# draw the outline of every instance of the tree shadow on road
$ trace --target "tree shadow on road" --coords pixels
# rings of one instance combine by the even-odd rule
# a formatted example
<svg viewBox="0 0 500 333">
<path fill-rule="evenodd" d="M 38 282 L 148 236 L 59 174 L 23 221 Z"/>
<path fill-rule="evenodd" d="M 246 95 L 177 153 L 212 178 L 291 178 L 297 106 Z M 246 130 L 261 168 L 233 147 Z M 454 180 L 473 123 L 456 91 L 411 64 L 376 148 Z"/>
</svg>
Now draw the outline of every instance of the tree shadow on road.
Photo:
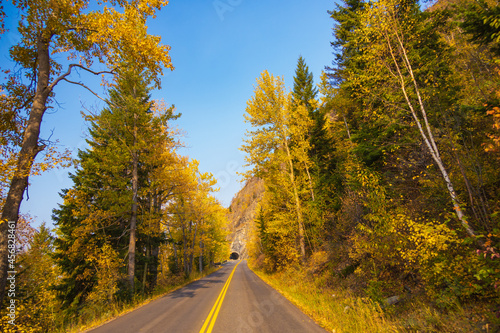
<svg viewBox="0 0 500 333">
<path fill-rule="evenodd" d="M 223 278 L 226 273 L 219 270 L 199 280 L 193 282 L 184 287 L 166 295 L 161 298 L 175 298 L 173 299 L 181 298 L 191 298 L 195 297 L 198 290 L 203 289 L 209 288 L 213 284 L 225 283 L 225 279 Z"/>
</svg>

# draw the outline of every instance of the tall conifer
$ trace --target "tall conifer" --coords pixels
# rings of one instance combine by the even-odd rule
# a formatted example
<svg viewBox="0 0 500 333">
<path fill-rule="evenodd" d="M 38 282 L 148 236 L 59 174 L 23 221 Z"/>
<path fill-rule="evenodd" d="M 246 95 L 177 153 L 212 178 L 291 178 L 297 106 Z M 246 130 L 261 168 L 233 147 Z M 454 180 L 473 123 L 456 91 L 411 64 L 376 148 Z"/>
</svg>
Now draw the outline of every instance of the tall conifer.
<svg viewBox="0 0 500 333">
<path fill-rule="evenodd" d="M 112 250 L 105 253 L 114 253 L 117 261 L 127 257 L 126 262 L 121 262 L 121 274 L 115 278 L 117 284 L 126 280 L 130 294 L 135 291 L 135 281 L 138 259 L 149 260 L 148 256 L 152 251 L 144 248 L 151 243 L 144 234 L 139 234 L 139 229 L 143 232 L 147 227 L 139 227 L 151 211 L 149 201 L 158 199 L 142 195 L 147 192 L 151 182 L 147 177 L 157 166 L 158 156 L 153 155 L 158 152 L 158 146 L 168 141 L 161 129 L 161 123 L 173 116 L 171 110 L 161 119 L 153 115 L 149 92 L 149 82 L 147 74 L 130 66 L 126 66 L 119 73 L 115 84 L 109 93 L 108 106 L 98 115 L 91 115 L 87 117 L 91 122 L 89 145 L 89 150 L 79 152 L 79 167 L 72 177 L 75 186 L 63 193 L 64 202 L 60 209 L 55 210 L 54 218 L 58 226 L 58 233 L 56 257 L 65 274 L 64 282 L 60 288 L 66 305 L 77 305 L 84 301 L 98 284 L 98 275 L 99 265 L 94 262 L 103 256 L 103 249 L 111 246 Z M 146 264 L 142 270 L 149 270 Z"/>
<path fill-rule="evenodd" d="M 308 110 L 311 116 L 315 109 L 315 105 L 311 102 L 316 99 L 317 94 L 318 90 L 314 87 L 313 78 L 313 74 L 309 72 L 309 68 L 306 64 L 304 59 L 301 55 L 298 60 L 294 78 L 294 86 L 292 96 L 295 104 L 301 104 L 305 106 Z"/>
</svg>

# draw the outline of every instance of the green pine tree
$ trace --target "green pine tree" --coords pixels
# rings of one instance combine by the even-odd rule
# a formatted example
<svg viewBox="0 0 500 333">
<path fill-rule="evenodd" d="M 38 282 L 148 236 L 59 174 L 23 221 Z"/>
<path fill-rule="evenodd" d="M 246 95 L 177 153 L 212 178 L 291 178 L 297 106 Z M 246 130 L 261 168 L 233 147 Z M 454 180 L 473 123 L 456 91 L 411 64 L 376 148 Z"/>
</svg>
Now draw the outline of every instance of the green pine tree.
<svg viewBox="0 0 500 333">
<path fill-rule="evenodd" d="M 316 98 L 318 91 L 314 86 L 313 79 L 313 74 L 309 72 L 309 68 L 306 64 L 304 59 L 301 55 L 298 60 L 294 78 L 294 84 L 292 96 L 293 96 L 293 101 L 296 105 L 301 104 L 305 106 L 308 110 L 311 116 L 316 108 L 315 103 L 313 102 Z"/>
<path fill-rule="evenodd" d="M 160 231 L 158 210 L 161 205 L 161 192 L 162 179 L 157 179 L 161 163 L 167 163 L 164 152 L 169 149 L 172 141 L 165 129 L 167 121 L 175 117 L 171 108 L 160 114 L 154 110 L 149 94 L 150 83 L 147 73 L 128 65 L 119 71 L 114 85 L 109 94 L 108 106 L 98 115 L 90 115 L 86 118 L 91 121 L 89 150 L 79 152 L 79 166 L 72 178 L 74 184 L 72 188 L 63 192 L 64 204 L 53 214 L 58 228 L 58 238 L 56 242 L 56 258 L 66 276 L 59 288 L 66 307 L 74 312 L 88 298 L 105 301 L 110 296 L 97 289 L 115 285 L 121 286 L 117 292 L 128 290 L 129 296 L 137 290 L 136 279 L 141 280 L 143 287 L 147 282 L 156 283 L 156 269 L 159 243 L 165 240 Z M 103 283 L 98 276 L 107 276 L 102 272 L 103 260 L 120 261 L 119 274 L 114 274 L 116 280 Z M 112 255 L 116 258 L 105 258 Z"/>
</svg>

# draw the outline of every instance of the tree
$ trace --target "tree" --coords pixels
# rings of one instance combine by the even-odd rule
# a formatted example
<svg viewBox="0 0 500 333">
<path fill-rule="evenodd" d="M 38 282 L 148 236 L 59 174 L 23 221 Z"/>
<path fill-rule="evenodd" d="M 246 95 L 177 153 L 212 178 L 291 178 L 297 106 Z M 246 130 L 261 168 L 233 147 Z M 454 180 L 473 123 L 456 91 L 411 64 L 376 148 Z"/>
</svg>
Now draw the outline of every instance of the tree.
<svg viewBox="0 0 500 333">
<path fill-rule="evenodd" d="M 97 137 L 102 148 L 100 152 L 104 158 L 104 162 L 114 163 L 114 167 L 118 167 L 118 173 L 112 172 L 112 176 L 119 177 L 121 172 L 125 171 L 124 175 L 130 185 L 131 205 L 129 228 L 128 263 L 128 281 L 131 293 L 134 292 L 135 267 L 136 263 L 136 235 L 138 219 L 139 191 L 139 164 L 145 165 L 154 158 L 148 154 L 156 140 L 164 141 L 161 139 L 162 133 L 156 132 L 152 125 L 151 106 L 149 99 L 149 82 L 145 80 L 147 76 L 145 72 L 134 70 L 133 66 L 123 66 L 125 69 L 119 70 L 115 88 L 110 91 L 109 111 L 105 110 L 100 116 L 100 126 L 94 128 L 95 134 L 101 133 L 102 137 Z"/>
<path fill-rule="evenodd" d="M 315 107 L 313 100 L 315 100 L 318 90 L 314 87 L 313 82 L 313 76 L 305 62 L 304 58 L 301 55 L 298 60 L 294 78 L 294 84 L 292 96 L 293 96 L 293 102 L 298 105 L 301 104 L 305 106 L 308 110 L 312 118 Z"/>
<path fill-rule="evenodd" d="M 286 93 L 283 80 L 264 71 L 258 80 L 253 96 L 247 103 L 245 121 L 251 124 L 254 130 L 247 132 L 245 143 L 241 149 L 248 154 L 246 161 L 254 167 L 247 176 L 254 176 L 264 179 L 269 184 L 279 184 L 286 193 L 281 193 L 289 198 L 293 203 L 299 250 L 302 260 L 305 261 L 306 255 L 305 233 L 303 213 L 303 189 L 309 192 L 308 177 L 297 173 L 297 168 L 308 168 L 312 165 L 308 157 L 309 145 L 307 138 L 311 124 L 306 107 L 302 105 L 292 108 L 291 95 Z M 281 174 L 286 175 L 285 179 L 279 179 Z"/>
<path fill-rule="evenodd" d="M 156 274 L 149 263 L 153 246 L 161 241 L 158 210 L 165 198 L 159 195 L 160 189 L 168 186 L 158 170 L 162 163 L 170 163 L 169 150 L 173 149 L 171 133 L 166 130 L 168 121 L 176 117 L 172 108 L 161 110 L 156 103 L 149 100 L 150 83 L 146 72 L 131 65 L 119 68 L 114 85 L 109 94 L 108 106 L 98 115 L 88 115 L 87 119 L 91 121 L 89 151 L 80 152 L 80 167 L 73 177 L 74 187 L 64 193 L 64 205 L 54 214 L 59 230 L 56 256 L 66 276 L 60 287 L 67 306 L 75 302 L 76 307 L 93 295 L 94 299 L 100 300 L 112 297 L 99 289 L 113 289 L 115 284 L 121 283 L 121 274 L 126 275 L 128 293 L 131 297 L 136 290 L 137 267 L 142 266 L 143 291 L 150 272 Z M 114 273 L 106 272 L 107 267 L 116 267 Z M 126 265 L 120 260 L 123 256 L 127 258 Z M 75 272 L 83 275 L 79 279 Z"/>
<path fill-rule="evenodd" d="M 364 49 L 366 62 L 372 64 L 371 72 L 375 77 L 377 72 L 383 70 L 387 77 L 392 77 L 398 82 L 399 90 L 403 97 L 408 111 L 417 127 L 418 131 L 434 161 L 439 169 L 444 180 L 456 214 L 462 226 L 469 236 L 475 237 L 475 232 L 466 219 L 452 181 L 442 159 L 441 154 L 434 137 L 434 130 L 431 125 L 428 115 L 429 104 L 432 103 L 431 94 L 425 95 L 421 87 L 427 85 L 429 80 L 422 82 L 417 78 L 414 69 L 413 49 L 408 41 L 410 32 L 415 32 L 415 27 L 419 22 L 415 14 L 416 9 L 413 3 L 404 3 L 398 0 L 381 0 L 375 3 L 369 4 L 363 16 L 366 23 L 360 30 L 359 40 L 370 40 L 370 48 Z"/>
<path fill-rule="evenodd" d="M 327 113 L 331 111 L 327 105 L 320 106 L 319 100 L 316 99 L 318 90 L 313 84 L 313 75 L 306 64 L 304 59 L 300 57 L 297 64 L 294 79 L 294 87 L 292 93 L 292 101 L 293 105 L 302 105 L 306 107 L 309 112 L 309 117 L 313 123 L 307 136 L 310 148 L 308 152 L 309 158 L 311 162 L 311 167 L 304 166 L 309 181 L 311 193 L 312 201 L 311 205 L 315 205 L 317 214 L 324 215 L 330 207 L 334 195 L 335 179 L 333 173 L 336 167 L 336 163 L 332 155 L 332 150 L 334 146 L 332 138 L 326 130 L 326 122 Z"/>
<path fill-rule="evenodd" d="M 337 8 L 333 11 L 329 11 L 330 17 L 335 20 L 335 25 L 333 29 L 334 33 L 335 41 L 330 43 L 334 50 L 335 58 L 333 62 L 333 67 L 327 67 L 329 73 L 329 77 L 334 85 L 338 85 L 345 82 L 350 69 L 361 67 L 356 56 L 359 52 L 359 48 L 355 41 L 354 36 L 355 32 L 361 25 L 360 13 L 364 10 L 364 0 L 346 0 L 341 4 L 336 4 Z"/>
<path fill-rule="evenodd" d="M 331 14 L 337 21 L 335 26 L 337 54 L 336 68 L 330 73 L 331 87 L 321 84 L 322 106 L 329 109 L 327 127 L 335 143 L 331 154 L 337 158 L 337 173 L 342 186 L 338 188 L 339 204 L 329 223 L 331 232 L 331 256 L 357 270 L 353 274 L 364 280 L 383 284 L 386 276 L 392 276 L 395 283 L 407 283 L 396 275 L 406 272 L 417 275 L 431 293 L 449 293 L 457 297 L 485 292 L 496 278 L 494 269 L 482 267 L 470 252 L 479 244 L 481 252 L 494 258 L 498 240 L 494 232 L 496 225 L 496 182 L 498 172 L 489 160 L 484 148 L 488 146 L 492 119 L 486 116 L 488 109 L 492 115 L 498 102 L 493 96 L 498 86 L 498 79 L 493 75 L 493 55 L 484 47 L 474 46 L 457 27 L 464 4 L 456 3 L 456 11 L 440 10 L 441 2 L 423 12 L 415 1 L 380 1 L 372 2 L 350 2 Z M 460 260 L 465 269 L 458 269 Z M 471 244 L 469 238 L 478 241 Z M 490 272 L 480 276 L 479 272 Z"/>
<path fill-rule="evenodd" d="M 471 40 L 476 43 L 482 45 L 488 45 L 498 56 L 500 53 L 500 9 L 497 4 L 482 0 L 483 1 L 472 2 L 468 3 L 462 14 L 463 19 L 460 25 L 470 36 Z"/>
<path fill-rule="evenodd" d="M 169 48 L 161 44 L 159 38 L 148 34 L 145 22 L 148 17 L 154 17 L 157 10 L 168 3 L 168 0 L 130 1 L 108 1 L 122 9 L 105 7 L 106 1 L 100 2 L 96 10 L 89 8 L 90 0 L 81 0 L 70 2 L 53 0 L 51 1 L 13 2 L 22 13 L 18 28 L 21 35 L 21 42 L 11 48 L 11 57 L 26 73 L 31 82 L 25 85 L 28 94 L 24 96 L 15 96 L 25 100 L 20 105 L 29 112 L 17 161 L 15 174 L 13 175 L 2 213 L 0 229 L 0 300 L 3 299 L 7 273 L 7 221 L 17 222 L 20 206 L 34 159 L 46 147 L 39 140 L 40 127 L 44 114 L 54 97 L 53 91 L 56 86 L 63 81 L 81 85 L 85 84 L 70 80 L 70 75 L 79 69 L 93 74 L 109 73 L 109 70 L 102 70 L 93 63 L 100 63 L 112 70 L 118 66 L 123 56 L 149 69 L 150 75 L 158 86 L 163 67 L 172 68 L 168 52 Z M 69 59 L 76 61 L 67 66 L 67 70 L 63 72 L 63 65 L 55 61 L 53 54 L 68 54 Z M 8 94 L 15 94 L 16 90 L 10 90 Z M 30 84 L 37 85 L 32 89 Z"/>
<path fill-rule="evenodd" d="M 171 239 L 173 254 L 170 258 L 171 264 L 171 273 L 176 274 L 182 268 L 185 277 L 190 277 L 196 266 L 194 261 L 198 258 L 198 271 L 202 271 L 207 261 L 212 263 L 216 258 L 220 260 L 227 257 L 228 245 L 224 229 L 227 224 L 225 211 L 211 193 L 215 191 L 214 186 L 216 182 L 211 173 L 201 173 L 198 168 L 199 162 L 195 160 L 190 161 L 185 158 L 180 163 L 184 166 L 178 173 L 183 178 L 165 209 L 165 213 L 169 216 L 166 225 Z"/>
<path fill-rule="evenodd" d="M 317 104 L 315 99 L 317 94 L 317 90 L 313 84 L 313 74 L 311 73 L 302 56 L 299 56 L 294 78 L 294 87 L 292 93 L 292 102 L 294 106 L 303 105 L 309 112 L 309 116 L 314 122 L 314 128 L 311 128 L 310 132 L 308 135 L 308 139 L 310 143 L 310 150 L 308 153 L 313 156 L 315 155 L 313 151 L 317 148 L 317 144 L 320 139 L 319 139 L 318 135 L 322 134 L 321 129 L 322 124 L 321 117 L 317 112 Z M 304 165 L 308 177 L 312 199 L 314 202 L 314 190 L 313 182 L 308 165 Z"/>
<path fill-rule="evenodd" d="M 54 314 L 60 310 L 60 303 L 57 299 L 54 287 L 59 282 L 60 272 L 52 257 L 54 246 L 54 237 L 46 226 L 42 224 L 39 229 L 22 236 L 18 235 L 19 240 L 25 239 L 26 243 L 20 251 L 16 269 L 19 272 L 16 278 L 16 297 L 19 301 L 17 305 L 15 325 L 7 323 L 12 319 L 7 315 L 1 320 L 0 325 L 2 332 L 17 332 L 21 331 L 26 332 L 48 332 L 55 328 L 58 322 Z M 31 228 L 25 219 L 21 218 L 19 222 L 19 227 L 18 232 L 26 233 L 26 228 Z"/>
</svg>

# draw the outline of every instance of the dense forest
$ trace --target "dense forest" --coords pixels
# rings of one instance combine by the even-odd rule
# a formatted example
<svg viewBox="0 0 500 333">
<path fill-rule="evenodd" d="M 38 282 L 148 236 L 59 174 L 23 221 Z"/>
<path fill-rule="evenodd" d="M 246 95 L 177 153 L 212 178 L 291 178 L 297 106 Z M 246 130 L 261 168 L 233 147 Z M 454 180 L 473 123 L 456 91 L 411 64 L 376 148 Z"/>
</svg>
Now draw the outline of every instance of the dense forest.
<svg viewBox="0 0 500 333">
<path fill-rule="evenodd" d="M 332 7 L 332 61 L 316 84 L 303 56 L 298 59 L 292 90 L 287 88 L 283 78 L 265 70 L 258 79 L 244 115 L 248 128 L 242 147 L 249 167 L 244 177 L 265 188 L 257 203 L 241 203 L 241 207 L 256 206 L 252 242 L 247 246 L 252 267 L 271 275 L 280 272 L 304 272 L 319 285 L 318 292 L 339 285 L 366 302 L 384 305 L 389 296 L 417 295 L 438 311 L 451 311 L 462 305 L 482 304 L 480 323 L 486 332 L 499 328 L 500 276 L 500 65 L 500 8 L 496 1 L 444 0 L 422 5 L 412 0 L 346 0 Z M 0 98 L 0 304 L 0 327 L 3 332 L 61 332 L 115 315 L 211 269 L 215 263 L 229 258 L 228 213 L 214 196 L 216 181 L 210 173 L 200 172 L 197 162 L 179 154 L 182 141 L 173 123 L 180 115 L 173 106 L 151 98 L 152 90 L 160 88 L 163 69 L 173 69 L 168 47 L 147 32 L 146 20 L 167 4 L 166 0 L 101 1 L 90 9 L 88 1 L 12 1 L 20 13 L 20 42 L 11 48 L 10 57 L 18 70 L 4 69 Z M 62 83 L 91 91 L 87 82 L 74 80 L 82 73 L 102 77 L 107 91 L 102 110 L 81 112 L 88 124 L 87 148 L 80 150 L 76 160 L 39 135 L 44 113 L 58 100 L 53 88 Z M 30 177 L 57 166 L 74 166 L 71 187 L 61 191 L 62 204 L 53 211 L 55 231 L 44 225 L 34 230 L 31 217 L 18 212 Z M 3 8 L 0 3 L 0 33 L 5 33 Z M 419 331 L 440 331 L 432 323 Z M 61 61 L 56 55 L 65 54 L 69 62 Z"/>
<path fill-rule="evenodd" d="M 333 63 L 325 69 L 318 86 L 313 85 L 313 75 L 301 56 L 298 61 L 292 89 L 287 90 L 283 78 L 264 71 L 257 80 L 253 96 L 247 103 L 245 118 L 251 128 L 241 149 L 247 153 L 247 163 L 252 168 L 245 177 L 258 177 L 264 180 L 265 193 L 258 209 L 253 250 L 254 265 L 268 272 L 280 272 L 295 267 L 306 267 L 313 279 L 323 279 L 320 288 L 341 284 L 356 294 L 382 304 L 388 296 L 424 294 L 437 309 L 449 309 L 460 303 L 467 304 L 478 302 L 485 304 L 490 321 L 498 321 L 500 281 L 499 226 L 500 216 L 499 129 L 499 74 L 500 8 L 495 1 L 439 1 L 423 11 L 416 1 L 382 0 L 375 1 L 345 0 L 330 12 L 333 22 Z"/>
</svg>

